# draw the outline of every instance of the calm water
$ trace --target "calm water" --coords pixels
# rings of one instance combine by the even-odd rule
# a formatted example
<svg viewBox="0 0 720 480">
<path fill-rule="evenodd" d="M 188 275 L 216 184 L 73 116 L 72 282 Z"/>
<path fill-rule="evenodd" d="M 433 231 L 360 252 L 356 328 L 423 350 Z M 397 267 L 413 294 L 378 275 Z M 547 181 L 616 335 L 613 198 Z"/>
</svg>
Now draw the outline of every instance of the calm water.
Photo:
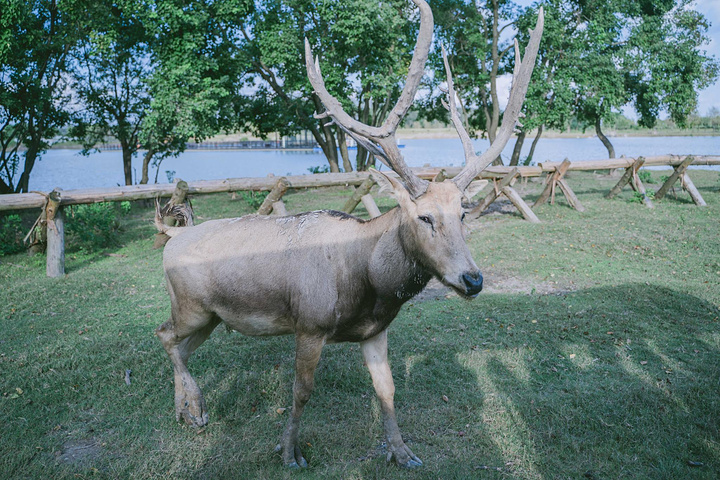
<svg viewBox="0 0 720 480">
<path fill-rule="evenodd" d="M 189 181 L 241 177 L 266 176 L 269 172 L 276 175 L 307 174 L 309 167 L 327 165 L 325 158 L 320 152 L 298 151 L 202 151 L 195 150 L 186 152 L 175 158 L 168 158 L 161 164 L 158 179 L 160 183 L 168 182 L 166 171 L 174 171 L 176 177 Z M 110 151 L 93 154 L 87 157 L 79 155 L 76 150 L 54 149 L 46 153 L 33 170 L 30 180 L 30 190 L 49 191 L 58 186 L 66 190 L 91 187 L 107 187 L 123 184 L 121 151 Z M 633 156 L 641 155 L 648 156 L 670 154 L 720 155 L 720 137 L 616 137 L 611 139 L 618 155 Z M 458 139 L 425 139 L 399 140 L 405 147 L 402 151 L 406 161 L 410 166 L 421 166 L 428 164 L 435 166 L 460 166 L 464 161 L 461 144 Z M 541 139 L 537 146 L 534 161 L 540 162 L 549 160 L 558 161 L 568 158 L 573 161 L 601 159 L 606 158 L 607 154 L 600 141 L 594 138 L 583 138 Z M 138 156 L 132 163 L 139 180 L 142 162 Z M 489 146 L 487 140 L 476 140 L 476 150 L 483 151 Z M 513 145 L 511 140 L 503 153 L 506 160 L 511 156 Z M 531 141 L 527 140 L 524 145 L 522 156 L 527 155 Z M 152 183 L 155 173 L 154 168 L 149 176 Z M 356 154 L 351 150 L 351 159 Z"/>
</svg>

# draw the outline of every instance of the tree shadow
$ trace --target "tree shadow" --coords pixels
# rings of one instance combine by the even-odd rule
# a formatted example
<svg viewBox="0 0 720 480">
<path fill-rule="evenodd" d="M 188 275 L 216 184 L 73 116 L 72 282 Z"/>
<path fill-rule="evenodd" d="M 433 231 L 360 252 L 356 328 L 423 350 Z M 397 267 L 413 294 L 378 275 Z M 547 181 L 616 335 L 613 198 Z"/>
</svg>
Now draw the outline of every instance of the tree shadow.
<svg viewBox="0 0 720 480">
<path fill-rule="evenodd" d="M 396 387 L 396 405 L 404 438 L 427 465 L 412 475 L 419 478 L 594 478 L 710 478 L 720 466 L 720 422 L 715 414 L 720 403 L 718 332 L 719 307 L 695 296 L 654 285 L 627 284 L 554 295 L 488 295 L 473 302 L 445 299 L 406 306 L 390 330 L 390 355 Z M 289 476 L 272 450 L 284 426 L 291 401 L 294 346 L 291 337 L 258 339 L 216 333 L 190 365 L 206 394 L 211 417 L 211 438 L 204 447 L 207 461 L 193 466 L 191 477 L 223 476 L 239 472 L 264 478 Z M 405 473 L 384 463 L 382 423 L 377 400 L 356 344 L 326 346 L 316 377 L 316 388 L 304 414 L 301 437 L 312 476 L 338 475 L 365 478 L 401 477 Z M 687 461 L 703 462 L 700 468 L 689 467 Z M 212 458 L 232 456 L 219 465 Z"/>
</svg>

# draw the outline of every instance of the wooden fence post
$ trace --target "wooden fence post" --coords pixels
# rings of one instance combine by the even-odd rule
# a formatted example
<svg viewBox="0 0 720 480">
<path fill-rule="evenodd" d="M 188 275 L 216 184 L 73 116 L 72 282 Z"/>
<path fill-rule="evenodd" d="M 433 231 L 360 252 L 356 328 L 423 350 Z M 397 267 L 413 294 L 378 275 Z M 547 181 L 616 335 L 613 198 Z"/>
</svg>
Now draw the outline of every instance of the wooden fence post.
<svg viewBox="0 0 720 480">
<path fill-rule="evenodd" d="M 373 198 L 370 194 L 365 194 L 361 199 L 361 200 L 367 211 L 370 217 L 370 218 L 374 218 L 379 217 L 381 213 L 375 202 Z"/>
<path fill-rule="evenodd" d="M 367 176 L 369 177 L 359 185 L 355 190 L 352 195 L 347 201 L 342 210 L 344 212 L 350 214 L 357 206 L 362 200 L 363 197 L 369 193 L 372 187 L 375 183 L 371 176 Z"/>
<path fill-rule="evenodd" d="M 691 197 L 694 202 L 697 206 L 708 206 L 704 200 L 697 189 L 694 184 L 686 173 L 683 173 L 681 177 L 681 181 L 684 188 L 688 193 Z"/>
<path fill-rule="evenodd" d="M 520 195 L 512 186 L 516 179 L 519 173 L 517 167 L 515 167 L 498 182 L 496 181 L 493 189 L 479 204 L 468 213 L 471 218 L 477 218 L 500 194 L 504 194 L 520 212 L 524 218 L 532 223 L 540 223 L 539 219 L 525 202 Z"/>
<path fill-rule="evenodd" d="M 560 186 L 561 190 L 572 207 L 581 212 L 586 211 L 564 178 L 567 171 L 571 164 L 569 160 L 565 159 L 548 178 L 544 189 L 540 196 L 533 205 L 534 208 L 543 204 L 551 197 L 551 204 L 554 204 L 554 196 L 556 191 L 556 187 Z"/>
<path fill-rule="evenodd" d="M 610 191 L 605 197 L 609 199 L 619 194 L 623 187 L 629 183 L 633 189 L 641 194 L 643 203 L 649 208 L 653 208 L 652 200 L 647 195 L 646 190 L 637 173 L 645 161 L 645 157 L 638 157 L 626 170 L 624 174 L 619 181 Z"/>
<path fill-rule="evenodd" d="M 679 178 L 682 186 L 689 194 L 697 206 L 706 206 L 706 203 L 692 182 L 687 175 L 687 167 L 694 162 L 694 157 L 690 155 L 683 160 L 683 162 L 675 167 L 673 172 L 670 176 L 655 194 L 655 199 L 660 200 L 664 197 L 673 186 Z"/>
<path fill-rule="evenodd" d="M 281 200 L 282 196 L 285 194 L 289 187 L 289 183 L 285 177 L 281 177 L 270 192 L 259 208 L 257 212 L 260 215 L 266 215 L 270 214 L 272 210 L 273 204 Z"/>
<path fill-rule="evenodd" d="M 279 216 L 287 216 L 288 214 L 284 202 L 281 200 L 278 201 L 273 203 L 272 206 L 272 214 Z"/>
<path fill-rule="evenodd" d="M 47 228 L 46 273 L 48 277 L 55 278 L 64 276 L 65 247 L 64 232 L 64 219 L 61 205 L 62 197 L 61 188 L 56 188 L 49 194 L 46 209 Z"/>
<path fill-rule="evenodd" d="M 479 204 L 467 214 L 472 218 L 478 218 L 482 212 L 489 207 L 489 206 L 500 194 L 503 187 L 511 185 L 518 173 L 517 167 L 515 167 L 498 182 L 494 178 L 494 188 L 481 200 Z"/>
</svg>

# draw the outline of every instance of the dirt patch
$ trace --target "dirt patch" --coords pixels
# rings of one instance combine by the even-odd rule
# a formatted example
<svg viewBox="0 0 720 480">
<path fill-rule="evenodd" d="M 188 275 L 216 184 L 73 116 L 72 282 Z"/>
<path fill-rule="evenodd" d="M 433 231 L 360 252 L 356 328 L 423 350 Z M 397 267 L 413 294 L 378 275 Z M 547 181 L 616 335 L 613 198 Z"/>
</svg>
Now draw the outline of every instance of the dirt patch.
<svg viewBox="0 0 720 480">
<path fill-rule="evenodd" d="M 63 446 L 61 451 L 58 455 L 58 460 L 63 463 L 71 465 L 77 465 L 88 466 L 94 463 L 101 455 L 102 449 L 94 439 L 88 440 L 74 440 L 66 442 Z"/>
<path fill-rule="evenodd" d="M 571 290 L 567 286 L 558 284 L 557 282 L 537 282 L 530 280 L 509 275 L 502 272 L 485 270 L 483 273 L 484 280 L 483 293 L 538 294 L 542 295 L 564 293 Z M 412 299 L 412 302 L 424 302 L 441 299 L 459 297 L 451 288 L 444 286 L 438 279 L 432 278 L 425 289 Z"/>
</svg>

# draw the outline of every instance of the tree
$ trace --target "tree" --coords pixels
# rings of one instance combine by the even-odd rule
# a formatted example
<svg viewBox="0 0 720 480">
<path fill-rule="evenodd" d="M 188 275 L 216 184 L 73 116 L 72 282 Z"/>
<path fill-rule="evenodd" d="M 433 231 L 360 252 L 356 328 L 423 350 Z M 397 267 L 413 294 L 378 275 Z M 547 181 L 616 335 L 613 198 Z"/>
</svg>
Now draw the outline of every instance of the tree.
<svg viewBox="0 0 720 480">
<path fill-rule="evenodd" d="M 66 1 L 58 5 L 55 0 L 38 0 L 32 1 L 0 0 L 0 103 L 0 193 L 27 192 L 31 173 L 35 164 L 70 118 L 67 107 L 70 99 L 66 92 L 66 79 L 65 75 L 68 55 L 83 31 L 82 18 L 89 7 L 80 2 Z"/>
<path fill-rule="evenodd" d="M 366 123 L 377 125 L 382 122 L 399 95 L 400 85 L 410 60 L 414 43 L 415 22 L 405 20 L 413 15 L 407 0 L 384 2 L 357 0 L 342 3 L 313 0 L 273 0 L 263 3 L 239 30 L 243 40 L 237 44 L 239 57 L 249 64 L 256 79 L 254 86 L 256 94 L 245 104 L 242 117 L 250 119 L 250 125 L 259 135 L 275 131 L 286 134 L 308 129 L 323 150 L 332 171 L 339 171 L 338 145 L 341 153 L 345 170 L 352 170 L 345 145 L 345 132 L 333 126 L 325 126 L 326 120 L 315 120 L 312 115 L 324 109 L 308 83 L 304 65 L 304 38 L 308 39 L 319 56 L 328 89 L 339 98 L 348 99 L 344 106 L 347 112 Z M 355 164 L 361 169 L 373 164 L 366 151 L 359 145 Z"/>
<path fill-rule="evenodd" d="M 545 25 L 536 64 L 523 107 L 524 114 L 510 162 L 512 166 L 518 165 L 523 144 L 528 132 L 536 129 L 536 134 L 525 162 L 531 163 L 536 146 L 545 128 L 563 129 L 573 114 L 574 93 L 572 79 L 569 74 L 569 62 L 573 56 L 567 54 L 573 49 L 572 42 L 573 25 L 566 22 L 567 15 L 561 10 L 565 7 L 562 1 L 549 0 L 542 3 L 545 10 Z M 517 20 L 517 38 L 520 45 L 527 45 L 528 29 L 535 25 L 538 5 L 525 10 Z"/>
<path fill-rule="evenodd" d="M 147 29 L 152 31 L 150 46 L 155 67 L 147 82 L 150 102 L 140 129 L 139 142 L 145 150 L 140 183 L 149 182 L 149 165 L 154 164 L 157 168 L 155 179 L 156 183 L 160 164 L 164 158 L 181 154 L 190 140 L 200 141 L 224 130 L 228 131 L 239 124 L 235 109 L 237 105 L 244 103 L 245 95 L 242 91 L 248 66 L 240 64 L 232 55 L 232 42 L 228 33 L 240 18 L 245 18 L 253 8 L 253 2 L 246 0 L 230 2 L 193 2 L 189 9 L 187 2 L 165 0 L 149 10 L 144 20 Z"/>
<path fill-rule="evenodd" d="M 148 33 L 140 15 L 147 9 L 147 4 L 141 1 L 123 0 L 111 4 L 101 2 L 92 19 L 92 29 L 74 52 L 73 87 L 81 101 L 82 108 L 78 113 L 78 119 L 72 134 L 83 142 L 83 152 L 87 154 L 110 136 L 120 142 L 125 185 L 133 184 L 132 159 L 140 147 L 139 140 L 140 131 L 151 101 L 148 88 L 148 81 L 154 68 L 154 64 L 150 49 Z"/>
<path fill-rule="evenodd" d="M 662 110 L 666 109 L 677 124 L 682 126 L 689 115 L 697 108 L 697 90 L 706 87 L 718 74 L 717 62 L 702 51 L 701 47 L 709 42 L 707 35 L 708 24 L 702 15 L 691 9 L 691 0 L 676 0 L 628 2 L 624 0 L 577 0 L 566 22 L 575 24 L 573 67 L 571 75 L 576 89 L 576 111 L 580 120 L 594 127 L 599 138 L 607 148 L 609 157 L 616 157 L 612 144 L 602 131 L 602 123 L 625 104 L 631 104 L 639 114 L 639 123 L 643 126 L 653 126 Z"/>
<path fill-rule="evenodd" d="M 446 119 L 446 112 L 440 103 L 444 94 L 440 88 L 444 80 L 444 70 L 439 48 L 444 45 L 448 53 L 448 59 L 454 75 L 460 110 L 464 112 L 471 136 L 479 131 L 493 143 L 495 139 L 501 116 L 498 87 L 498 79 L 504 74 L 512 71 L 513 44 L 511 36 L 504 39 L 504 31 L 512 32 L 519 9 L 511 0 L 489 0 L 478 2 L 466 0 L 437 0 L 430 2 L 435 16 L 436 34 L 435 51 L 431 60 L 432 74 L 429 80 L 429 94 L 422 103 L 421 113 L 428 119 Z"/>
</svg>

